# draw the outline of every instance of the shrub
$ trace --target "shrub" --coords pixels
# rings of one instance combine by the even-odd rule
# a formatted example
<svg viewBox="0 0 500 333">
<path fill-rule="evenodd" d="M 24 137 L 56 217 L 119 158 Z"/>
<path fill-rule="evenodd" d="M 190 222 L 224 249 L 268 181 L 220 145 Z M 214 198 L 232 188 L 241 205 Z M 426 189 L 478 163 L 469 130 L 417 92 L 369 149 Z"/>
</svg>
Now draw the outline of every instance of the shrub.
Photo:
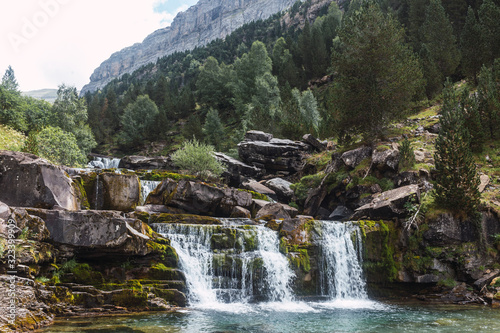
<svg viewBox="0 0 500 333">
<path fill-rule="evenodd" d="M 407 170 L 411 168 L 415 165 L 416 162 L 415 155 L 410 142 L 406 137 L 401 144 L 400 152 L 399 171 L 402 171 Z"/>
<path fill-rule="evenodd" d="M 40 131 L 36 137 L 36 141 L 38 144 L 38 151 L 40 156 L 54 163 L 63 164 L 72 167 L 86 164 L 86 156 L 83 154 L 78 145 L 75 137 L 72 133 L 68 133 L 57 127 L 51 127 L 49 126 Z"/>
<path fill-rule="evenodd" d="M 195 139 L 193 140 L 184 142 L 181 148 L 172 154 L 172 160 L 176 166 L 183 170 L 186 170 L 193 174 L 205 179 L 213 177 L 219 177 L 225 170 L 224 166 L 218 161 L 214 155 L 214 150 L 213 146 L 204 144 Z"/>
</svg>

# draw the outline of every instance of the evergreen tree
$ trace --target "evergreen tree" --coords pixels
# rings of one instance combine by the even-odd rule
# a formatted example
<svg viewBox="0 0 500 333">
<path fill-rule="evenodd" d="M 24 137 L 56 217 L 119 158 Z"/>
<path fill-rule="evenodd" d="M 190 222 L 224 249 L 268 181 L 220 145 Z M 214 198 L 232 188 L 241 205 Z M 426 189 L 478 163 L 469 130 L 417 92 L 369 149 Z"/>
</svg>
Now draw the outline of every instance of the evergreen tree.
<svg viewBox="0 0 500 333">
<path fill-rule="evenodd" d="M 431 0 L 426 9 L 425 20 L 420 30 L 422 45 L 428 53 L 428 60 L 433 62 L 439 70 L 441 82 L 447 77 L 453 75 L 460 61 L 460 54 L 456 44 L 456 39 L 453 33 L 453 29 L 440 0 Z M 428 72 L 423 72 L 427 79 L 429 79 Z M 432 81 L 436 79 L 432 78 Z M 438 93 L 439 91 L 433 92 Z"/>
<path fill-rule="evenodd" d="M 408 37 L 411 44 L 415 52 L 420 52 L 421 44 L 421 37 L 420 30 L 425 20 L 426 15 L 426 9 L 429 4 L 429 0 L 408 0 Z"/>
<path fill-rule="evenodd" d="M 480 105 L 478 96 L 475 93 L 471 94 L 466 90 L 464 90 L 460 97 L 460 102 L 458 106 L 460 108 L 460 112 L 463 116 L 464 125 L 471 137 L 470 140 L 470 146 L 472 151 L 478 152 L 482 151 L 483 145 L 485 141 L 486 137 L 483 125 L 481 119 L 479 109 L 479 105 Z"/>
<path fill-rule="evenodd" d="M 462 67 L 463 74 L 465 74 L 469 79 L 473 79 L 477 85 L 477 75 L 480 70 L 482 64 L 481 49 L 481 31 L 479 23 L 478 24 L 473 8 L 469 7 L 465 24 L 462 30 L 461 39 Z"/>
<path fill-rule="evenodd" d="M 361 133 L 371 140 L 382 135 L 384 129 L 391 121 L 402 118 L 409 103 L 415 95 L 422 83 L 422 74 L 416 58 L 404 42 L 404 31 L 395 19 L 390 15 L 386 15 L 371 1 L 362 6 L 361 10 L 346 19 L 342 28 L 339 33 L 341 51 L 333 56 L 333 67 L 337 74 L 335 86 L 333 105 L 334 111 L 337 118 L 336 126 L 341 138 L 348 139 L 349 135 Z"/>
<path fill-rule="evenodd" d="M 399 150 L 400 155 L 399 166 L 398 165 L 399 171 L 401 171 L 408 170 L 414 166 L 416 162 L 414 151 L 412 147 L 410 142 L 406 136 L 403 141 Z"/>
<path fill-rule="evenodd" d="M 18 92 L 19 90 L 19 86 L 15 77 L 15 75 L 14 71 L 11 66 L 8 66 L 8 67 L 2 79 L 2 86 L 6 89 L 14 92 Z"/>
<path fill-rule="evenodd" d="M 203 138 L 203 131 L 201 122 L 200 117 L 197 113 L 191 115 L 188 119 L 187 123 L 185 124 L 183 128 L 182 133 L 185 139 L 190 140 L 197 139 L 195 140 L 201 141 Z"/>
<path fill-rule="evenodd" d="M 484 64 L 489 65 L 493 63 L 494 59 L 500 57 L 500 5 L 495 3 L 493 0 L 484 0 L 478 12 L 481 33 L 482 49 Z"/>
<path fill-rule="evenodd" d="M 216 150 L 220 151 L 225 138 L 224 128 L 222 122 L 216 109 L 211 108 L 208 112 L 206 117 L 205 124 L 203 128 L 203 133 L 207 142 L 212 145 L 213 145 Z"/>
<path fill-rule="evenodd" d="M 458 99 L 454 90 L 448 82 L 443 92 L 443 104 L 440 121 L 441 125 L 441 129 L 436 141 L 435 165 L 436 167 L 436 202 L 443 207 L 448 209 L 456 213 L 474 214 L 477 210 L 480 202 L 480 194 L 478 189 L 479 183 L 479 179 L 471 151 L 470 146 L 470 135 L 467 129 L 464 125 L 464 117 L 460 108 Z"/>
<path fill-rule="evenodd" d="M 500 137 L 499 129 L 500 127 L 500 59 L 496 59 L 492 67 L 490 68 L 483 66 L 480 73 L 478 89 L 479 105 L 479 112 L 482 124 L 486 132 L 487 137 L 495 139 Z"/>
<path fill-rule="evenodd" d="M 124 113 L 121 119 L 121 124 L 122 128 L 121 137 L 124 142 L 128 144 L 137 144 L 149 136 L 152 126 L 154 126 L 156 119 L 159 113 L 158 109 L 154 102 L 146 95 L 140 95 L 136 101 L 130 104 L 125 108 Z"/>
</svg>

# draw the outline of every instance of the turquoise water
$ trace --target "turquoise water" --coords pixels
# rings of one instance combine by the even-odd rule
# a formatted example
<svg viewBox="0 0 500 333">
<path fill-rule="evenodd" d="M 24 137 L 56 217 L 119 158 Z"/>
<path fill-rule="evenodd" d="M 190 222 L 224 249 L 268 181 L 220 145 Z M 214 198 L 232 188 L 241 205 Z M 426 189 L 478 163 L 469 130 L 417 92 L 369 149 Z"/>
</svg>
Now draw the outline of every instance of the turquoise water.
<svg viewBox="0 0 500 333">
<path fill-rule="evenodd" d="M 486 307 L 456 306 L 430 306 L 423 303 L 409 305 L 391 304 L 369 301 L 338 301 L 323 303 L 267 303 L 258 305 L 238 304 L 217 305 L 190 309 L 175 313 L 157 313 L 129 316 L 61 319 L 52 326 L 40 332 L 66 332 L 105 333 L 112 332 L 157 333 L 161 332 L 192 333 L 204 332 L 217 333 L 249 332 L 262 333 L 283 333 L 287 332 L 302 333 L 345 332 L 486 332 L 500 332 L 500 311 Z"/>
</svg>

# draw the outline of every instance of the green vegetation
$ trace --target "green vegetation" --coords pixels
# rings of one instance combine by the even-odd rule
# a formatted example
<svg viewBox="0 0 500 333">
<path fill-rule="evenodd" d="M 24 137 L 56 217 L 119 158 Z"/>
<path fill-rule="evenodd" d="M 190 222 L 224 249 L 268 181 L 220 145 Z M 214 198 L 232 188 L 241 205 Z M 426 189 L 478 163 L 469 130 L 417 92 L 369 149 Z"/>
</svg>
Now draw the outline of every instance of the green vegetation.
<svg viewBox="0 0 500 333">
<path fill-rule="evenodd" d="M 58 127 L 52 127 L 50 126 L 45 128 L 37 134 L 36 139 L 37 144 L 36 148 L 39 155 L 40 156 L 47 159 L 52 162 L 69 166 L 80 166 L 86 164 L 87 158 L 78 147 L 77 140 L 73 134 L 65 131 Z"/>
<path fill-rule="evenodd" d="M 15 130 L 6 126 L 0 124 L 0 150 L 21 151 L 24 146 L 24 141 L 25 143 L 26 137 L 22 133 Z"/>
<path fill-rule="evenodd" d="M 400 154 L 399 166 L 399 170 L 402 171 L 407 170 L 413 167 L 416 163 L 415 156 L 413 149 L 412 149 L 410 141 L 406 137 L 403 141 L 399 150 Z"/>
<path fill-rule="evenodd" d="M 193 174 L 205 179 L 214 178 L 212 177 L 218 178 L 224 171 L 224 166 L 214 157 L 214 149 L 212 146 L 201 143 L 194 139 L 194 140 L 185 142 L 182 147 L 172 155 L 172 160 L 176 166 L 183 170 L 186 170 Z"/>
</svg>

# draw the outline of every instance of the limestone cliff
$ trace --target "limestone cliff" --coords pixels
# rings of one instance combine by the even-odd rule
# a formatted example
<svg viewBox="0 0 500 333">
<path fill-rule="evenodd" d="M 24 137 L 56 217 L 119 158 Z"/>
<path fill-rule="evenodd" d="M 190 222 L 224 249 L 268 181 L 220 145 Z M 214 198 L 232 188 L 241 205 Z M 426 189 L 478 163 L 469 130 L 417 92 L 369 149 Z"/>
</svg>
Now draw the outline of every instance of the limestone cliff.
<svg viewBox="0 0 500 333">
<path fill-rule="evenodd" d="M 144 65 L 155 61 L 159 58 L 180 51 L 189 50 L 206 44 L 218 38 L 223 38 L 242 25 L 254 21 L 267 18 L 292 6 L 298 0 L 200 0 L 197 4 L 191 7 L 186 11 L 178 14 L 169 27 L 155 31 L 142 42 L 133 45 L 113 54 L 96 69 L 90 78 L 91 82 L 82 88 L 81 94 L 99 89 L 112 80 L 126 73 L 130 73 Z"/>
</svg>

